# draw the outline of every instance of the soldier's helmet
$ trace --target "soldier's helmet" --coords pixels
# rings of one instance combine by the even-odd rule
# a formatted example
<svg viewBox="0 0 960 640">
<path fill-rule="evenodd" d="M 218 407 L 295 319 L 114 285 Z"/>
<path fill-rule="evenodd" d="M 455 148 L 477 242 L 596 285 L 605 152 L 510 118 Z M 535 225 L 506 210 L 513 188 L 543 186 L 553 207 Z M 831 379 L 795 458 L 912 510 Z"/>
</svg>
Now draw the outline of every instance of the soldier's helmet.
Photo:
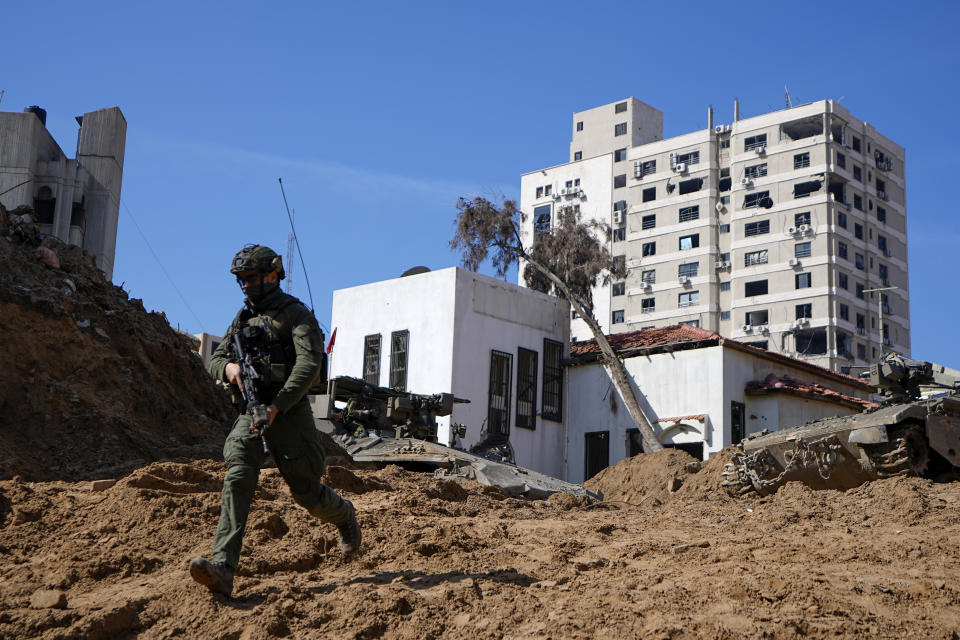
<svg viewBox="0 0 960 640">
<path fill-rule="evenodd" d="M 250 244 L 246 246 L 235 255 L 231 263 L 230 272 L 235 275 L 241 272 L 254 270 L 266 273 L 277 270 L 281 280 L 285 278 L 285 273 L 282 262 L 282 258 L 274 251 L 267 246 Z"/>
</svg>

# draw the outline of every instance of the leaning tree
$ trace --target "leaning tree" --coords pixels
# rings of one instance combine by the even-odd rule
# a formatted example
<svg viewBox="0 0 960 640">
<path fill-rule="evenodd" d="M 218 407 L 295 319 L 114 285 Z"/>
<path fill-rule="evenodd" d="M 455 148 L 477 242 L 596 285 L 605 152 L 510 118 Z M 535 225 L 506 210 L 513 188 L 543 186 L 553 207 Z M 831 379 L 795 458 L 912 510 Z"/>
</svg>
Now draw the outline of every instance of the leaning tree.
<svg viewBox="0 0 960 640">
<path fill-rule="evenodd" d="M 528 287 L 565 298 L 589 327 L 601 351 L 603 364 L 639 431 L 645 451 L 652 452 L 663 450 L 640 407 L 624 365 L 610 345 L 593 314 L 592 289 L 600 282 L 607 284 L 611 278 L 626 277 L 626 267 L 622 262 L 614 259 L 600 238 L 609 239 L 611 231 L 609 225 L 595 221 L 583 222 L 579 213 L 569 209 L 559 211 L 555 226 L 534 233 L 534 240 L 530 248 L 525 248 L 518 228 L 526 218 L 515 201 L 504 199 L 500 207 L 483 197 L 459 198 L 457 205 L 456 231 L 449 247 L 461 251 L 461 264 L 474 272 L 489 257 L 497 274 L 503 278 L 512 264 L 524 261 L 523 277 Z"/>
</svg>

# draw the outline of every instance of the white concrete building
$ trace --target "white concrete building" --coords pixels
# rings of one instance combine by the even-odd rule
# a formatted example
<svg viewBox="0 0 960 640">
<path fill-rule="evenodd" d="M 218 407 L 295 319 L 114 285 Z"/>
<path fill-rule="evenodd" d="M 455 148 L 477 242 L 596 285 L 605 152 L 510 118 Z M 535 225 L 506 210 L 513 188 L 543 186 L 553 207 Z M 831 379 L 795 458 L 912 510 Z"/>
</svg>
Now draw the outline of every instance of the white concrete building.
<svg viewBox="0 0 960 640">
<path fill-rule="evenodd" d="M 75 159 L 68 158 L 46 128 L 46 112 L 38 107 L 29 107 L 24 113 L 0 112 L 0 202 L 10 211 L 21 205 L 30 205 L 35 211 L 40 231 L 88 250 L 108 279 L 112 278 L 115 251 L 126 136 L 126 120 L 118 107 L 88 112 L 76 118 L 80 126 Z"/>
<path fill-rule="evenodd" d="M 721 337 L 717 333 L 681 324 L 662 328 L 612 334 L 608 340 L 621 357 L 638 391 L 641 407 L 662 444 L 682 448 L 701 460 L 755 432 L 795 426 L 820 417 L 857 413 L 868 405 L 873 389 L 860 380 L 802 361 Z M 580 483 L 605 467 L 642 451 L 639 434 L 604 368 L 599 363 L 596 342 L 573 342 L 565 376 L 565 435 L 563 479 Z"/>
<path fill-rule="evenodd" d="M 478 442 L 483 427 L 493 434 L 508 435 L 519 465 L 560 478 L 563 464 L 563 434 L 562 359 L 566 357 L 569 340 L 569 305 L 557 298 L 458 268 L 449 268 L 334 291 L 331 326 L 338 332 L 328 368 L 331 377 L 346 375 L 365 379 L 374 384 L 427 394 L 450 392 L 472 403 L 455 405 L 452 416 L 440 419 L 439 442 L 448 442 L 450 421 L 467 425 L 466 446 Z"/>
</svg>

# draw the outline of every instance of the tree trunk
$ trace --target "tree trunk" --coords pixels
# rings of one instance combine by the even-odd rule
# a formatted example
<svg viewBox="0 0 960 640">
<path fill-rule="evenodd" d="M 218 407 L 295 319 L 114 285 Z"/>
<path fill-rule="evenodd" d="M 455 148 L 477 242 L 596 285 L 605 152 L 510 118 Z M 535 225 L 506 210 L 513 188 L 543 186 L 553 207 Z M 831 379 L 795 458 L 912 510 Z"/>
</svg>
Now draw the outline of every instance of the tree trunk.
<svg viewBox="0 0 960 640">
<path fill-rule="evenodd" d="M 613 350 L 592 313 L 570 290 L 562 280 L 548 269 L 532 259 L 521 248 L 520 255 L 546 276 L 565 296 L 590 329 L 601 351 L 605 368 L 619 393 L 641 435 L 644 451 L 653 453 L 663 450 L 653 431 L 652 427 L 640 408 L 639 403 L 630 384 L 627 372 L 623 363 Z"/>
</svg>

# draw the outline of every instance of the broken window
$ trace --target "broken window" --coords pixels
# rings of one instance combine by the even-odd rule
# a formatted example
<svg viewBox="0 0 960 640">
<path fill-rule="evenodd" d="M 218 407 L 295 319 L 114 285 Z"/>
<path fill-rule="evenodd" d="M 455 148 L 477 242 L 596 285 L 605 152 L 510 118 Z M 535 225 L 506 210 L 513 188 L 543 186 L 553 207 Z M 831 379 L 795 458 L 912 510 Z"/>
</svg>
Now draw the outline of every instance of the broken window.
<svg viewBox="0 0 960 640">
<path fill-rule="evenodd" d="M 744 233 L 745 237 L 760 235 L 769 233 L 770 225 L 769 220 L 762 220 L 760 221 L 745 223 L 744 228 Z"/>
<path fill-rule="evenodd" d="M 698 276 L 698 272 L 699 262 L 694 262 L 690 263 L 683 263 L 679 265 L 678 270 L 678 277 L 686 277 L 690 278 Z"/>
<path fill-rule="evenodd" d="M 381 334 L 369 335 L 364 338 L 364 361 L 363 378 L 365 382 L 374 385 L 379 386 L 380 382 L 380 366 Z"/>
<path fill-rule="evenodd" d="M 812 285 L 812 279 L 810 273 L 799 273 L 795 275 L 795 288 L 797 289 L 810 288 Z"/>
<path fill-rule="evenodd" d="M 655 311 L 655 298 L 645 298 L 641 300 L 641 313 L 651 313 Z"/>
<path fill-rule="evenodd" d="M 790 140 L 799 140 L 815 136 L 823 133 L 823 123 L 819 116 L 812 117 L 795 121 L 781 125 L 781 130 L 784 137 Z"/>
<path fill-rule="evenodd" d="M 615 136 L 625 135 L 627 132 L 627 122 L 622 122 L 624 123 L 619 123 L 615 125 Z"/>
<path fill-rule="evenodd" d="M 811 242 L 803 242 L 795 244 L 795 258 L 802 258 L 811 256 Z"/>
<path fill-rule="evenodd" d="M 626 236 L 626 227 L 620 227 L 613 230 L 613 241 L 617 242 L 618 241 L 624 241 Z"/>
<path fill-rule="evenodd" d="M 794 199 L 806 197 L 815 192 L 820 190 L 822 186 L 822 180 L 813 180 L 794 184 Z"/>
<path fill-rule="evenodd" d="M 810 152 L 803 152 L 805 153 L 795 154 L 793 158 L 793 163 L 794 169 L 806 168 L 810 166 Z"/>
<path fill-rule="evenodd" d="M 702 188 L 704 180 L 701 178 L 695 178 L 679 182 L 679 194 L 682 195 L 698 191 Z"/>
<path fill-rule="evenodd" d="M 811 224 L 811 212 L 802 212 L 794 214 L 794 222 L 795 226 L 807 225 Z"/>
<path fill-rule="evenodd" d="M 655 228 L 656 224 L 656 214 L 648 214 L 641 217 L 641 227 L 643 230 Z"/>
<path fill-rule="evenodd" d="M 745 196 L 743 207 L 744 209 L 757 207 L 770 208 L 773 206 L 773 200 L 769 196 L 769 191 L 760 191 L 747 194 Z"/>
<path fill-rule="evenodd" d="M 407 377 L 409 331 L 405 330 L 391 333 L 390 387 L 395 390 L 406 391 Z"/>
<path fill-rule="evenodd" d="M 730 191 L 732 184 L 732 179 L 729 177 L 723 177 L 719 179 L 718 187 L 719 191 L 721 192 Z"/>
<path fill-rule="evenodd" d="M 752 150 L 765 148 L 767 139 L 766 133 L 753 136 L 746 137 L 744 143 L 744 151 L 748 151 Z"/>
<path fill-rule="evenodd" d="M 41 186 L 38 191 L 34 203 L 34 208 L 36 216 L 36 222 L 40 224 L 53 224 L 55 215 L 56 205 L 56 200 L 50 187 L 46 186 Z"/>
<path fill-rule="evenodd" d="M 80 227 L 85 230 L 85 203 L 83 198 L 80 202 L 74 202 L 72 205 L 70 225 Z"/>
<path fill-rule="evenodd" d="M 695 150 L 687 153 L 681 154 L 676 155 L 676 163 L 681 164 L 691 165 L 699 163 L 700 155 L 699 150 Z"/>
<path fill-rule="evenodd" d="M 699 247 L 699 234 L 690 234 L 690 235 L 679 237 L 679 250 L 687 250 Z"/>
<path fill-rule="evenodd" d="M 537 374 L 537 364 L 538 355 L 536 351 L 518 348 L 517 396 L 516 417 L 516 427 L 535 429 Z"/>
<path fill-rule="evenodd" d="M 626 156 L 627 148 L 616 149 L 614 155 L 614 162 L 620 162 L 626 160 Z"/>
<path fill-rule="evenodd" d="M 624 322 L 624 310 L 614 310 L 612 313 L 612 317 L 611 324 L 619 324 Z"/>
<path fill-rule="evenodd" d="M 749 297 L 761 295 L 766 295 L 768 292 L 768 282 L 765 278 L 764 280 L 746 282 L 744 292 L 745 297 Z"/>
<path fill-rule="evenodd" d="M 694 206 L 684 207 L 679 210 L 679 222 L 685 222 L 698 219 L 699 217 L 699 206 L 695 204 Z"/>
<path fill-rule="evenodd" d="M 512 354 L 491 349 L 491 354 L 488 403 L 487 430 L 489 434 L 507 435 L 509 431 L 509 416 L 512 364 Z"/>
<path fill-rule="evenodd" d="M 755 165 L 745 167 L 744 173 L 746 178 L 753 179 L 767 176 L 767 166 L 766 162 L 761 164 Z"/>
<path fill-rule="evenodd" d="M 692 291 L 688 292 L 680 293 L 678 297 L 678 307 L 684 307 L 691 306 L 699 304 L 699 291 Z"/>
<path fill-rule="evenodd" d="M 744 266 L 747 267 L 759 264 L 764 264 L 768 263 L 768 250 L 767 249 L 744 253 Z"/>
<path fill-rule="evenodd" d="M 752 326 L 764 325 L 768 324 L 769 314 L 767 310 L 755 310 L 746 312 L 745 317 L 745 324 Z"/>
<path fill-rule="evenodd" d="M 834 200 L 839 203 L 845 203 L 844 187 L 844 183 L 841 181 L 835 181 L 829 183 L 828 192 L 832 195 Z"/>
<path fill-rule="evenodd" d="M 796 350 L 799 354 L 808 355 L 824 355 L 827 351 L 827 337 L 825 329 L 796 330 L 795 339 Z"/>
<path fill-rule="evenodd" d="M 656 254 L 656 242 L 648 242 L 642 244 L 642 256 L 652 256 Z"/>
<path fill-rule="evenodd" d="M 625 294 L 625 282 L 617 282 L 612 284 L 612 296 L 621 296 Z"/>
<path fill-rule="evenodd" d="M 534 207 L 534 235 L 535 237 L 543 233 L 549 232 L 551 228 L 551 205 L 547 204 Z"/>
<path fill-rule="evenodd" d="M 613 184 L 614 188 L 621 188 L 626 186 L 626 174 L 621 174 L 614 177 L 614 182 Z"/>
</svg>

